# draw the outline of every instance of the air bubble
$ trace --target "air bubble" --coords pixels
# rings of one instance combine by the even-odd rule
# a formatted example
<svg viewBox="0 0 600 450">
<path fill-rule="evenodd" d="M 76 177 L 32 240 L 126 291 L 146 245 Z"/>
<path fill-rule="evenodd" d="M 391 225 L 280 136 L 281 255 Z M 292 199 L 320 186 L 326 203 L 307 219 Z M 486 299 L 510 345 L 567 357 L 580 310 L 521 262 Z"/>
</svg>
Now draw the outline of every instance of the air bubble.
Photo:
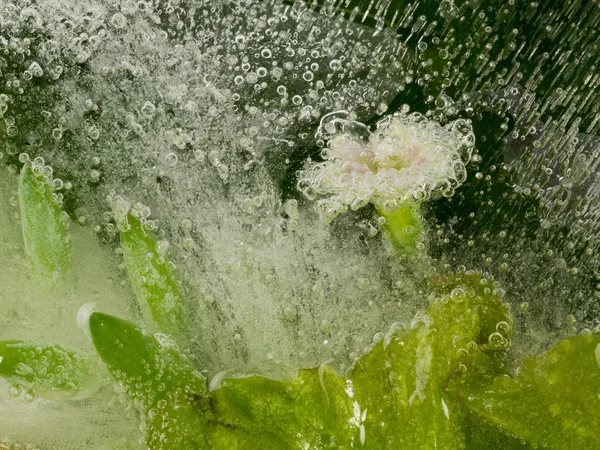
<svg viewBox="0 0 600 450">
<path fill-rule="evenodd" d="M 458 287 L 452 290 L 450 295 L 453 300 L 458 301 L 463 301 L 465 297 L 466 293 L 463 287 Z"/>
<path fill-rule="evenodd" d="M 509 347 L 509 341 L 501 334 L 497 332 L 490 334 L 488 340 L 491 347 L 498 350 L 503 350 Z"/>
<path fill-rule="evenodd" d="M 369 278 L 365 277 L 361 277 L 357 280 L 358 286 L 359 288 L 364 290 L 369 288 L 371 286 L 371 282 Z"/>
<path fill-rule="evenodd" d="M 165 157 L 165 162 L 168 166 L 172 167 L 176 166 L 176 165 L 178 161 L 178 156 L 174 153 L 168 153 Z"/>
<path fill-rule="evenodd" d="M 309 71 L 305 71 L 302 76 L 303 80 L 309 82 L 313 80 L 314 78 L 314 76 L 313 72 Z"/>
<path fill-rule="evenodd" d="M 110 22 L 112 26 L 119 30 L 124 29 L 127 25 L 127 20 L 125 16 L 121 13 L 116 13 L 111 17 Z"/>
<path fill-rule="evenodd" d="M 156 111 L 156 107 L 155 106 L 152 102 L 148 101 L 147 100 L 141 108 L 140 111 L 145 117 L 149 118 L 153 117 Z"/>
<path fill-rule="evenodd" d="M 87 132 L 88 137 L 92 140 L 95 141 L 99 138 L 100 134 L 100 132 L 97 127 L 92 125 L 93 126 L 88 127 Z"/>
<path fill-rule="evenodd" d="M 501 321 L 496 324 L 496 330 L 503 335 L 506 335 L 510 330 L 510 325 L 505 321 Z"/>
<path fill-rule="evenodd" d="M 92 183 L 96 183 L 99 182 L 100 178 L 101 175 L 99 171 L 94 169 L 95 170 L 91 170 L 89 174 L 89 178 Z"/>
</svg>

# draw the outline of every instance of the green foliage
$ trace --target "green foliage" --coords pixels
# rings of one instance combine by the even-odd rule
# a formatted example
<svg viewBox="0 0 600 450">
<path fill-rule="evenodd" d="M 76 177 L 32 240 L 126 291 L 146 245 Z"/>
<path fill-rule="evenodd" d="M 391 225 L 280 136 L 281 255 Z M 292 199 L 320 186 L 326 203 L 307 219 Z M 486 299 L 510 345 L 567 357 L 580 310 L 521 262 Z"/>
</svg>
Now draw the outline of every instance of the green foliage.
<svg viewBox="0 0 600 450">
<path fill-rule="evenodd" d="M 226 379 L 222 386 L 211 393 L 211 404 L 220 423 L 228 427 L 240 427 L 257 442 L 263 442 L 264 446 L 257 446 L 251 448 L 271 448 L 302 449 L 304 443 L 313 448 L 351 448 L 354 442 L 360 439 L 359 424 L 355 418 L 355 400 L 347 393 L 351 386 L 342 376 L 326 366 L 316 369 L 301 369 L 290 378 L 279 381 L 258 376 Z"/>
<path fill-rule="evenodd" d="M 43 344 L 19 341 L 0 341 L 0 376 L 17 385 L 32 390 L 34 394 L 50 398 L 67 398 L 83 393 L 97 384 L 98 380 L 93 374 L 94 364 L 79 354 L 66 350 L 60 346 L 51 344 Z"/>
<path fill-rule="evenodd" d="M 474 273 L 450 275 L 429 280 L 436 293 L 427 312 L 419 314 L 413 322 L 413 329 L 405 333 L 390 333 L 357 363 L 351 378 L 355 386 L 356 397 L 361 404 L 369 406 L 365 424 L 367 438 L 375 443 L 373 448 L 403 448 L 410 446 L 417 448 L 435 448 L 438 442 L 444 442 L 447 448 L 459 448 L 465 439 L 462 429 L 462 413 L 455 403 L 449 400 L 443 389 L 450 377 L 465 377 L 465 372 L 496 371 L 493 354 L 507 349 L 490 348 L 489 340 L 490 330 L 496 331 L 496 323 L 511 323 L 508 307 L 497 295 L 484 293 L 480 275 Z M 505 331 L 505 339 L 510 339 L 508 326 Z"/>
<path fill-rule="evenodd" d="M 531 450 L 535 448 L 525 441 L 509 435 L 501 428 L 488 422 L 477 415 L 463 409 L 464 415 L 463 427 L 466 437 L 466 450 Z"/>
<path fill-rule="evenodd" d="M 565 339 L 543 354 L 525 361 L 512 379 L 506 373 L 503 360 L 511 338 L 512 318 L 499 292 L 486 289 L 487 280 L 478 273 L 467 272 L 429 278 L 426 283 L 432 293 L 428 310 L 417 315 L 408 331 L 398 328 L 386 333 L 356 364 L 347 377 L 324 365 L 313 369 L 301 369 L 281 381 L 257 376 L 225 378 L 208 392 L 205 378 L 196 369 L 192 359 L 164 334 L 149 334 L 127 321 L 95 311 L 88 318 L 89 333 L 97 352 L 129 400 L 140 411 L 149 449 L 245 449 L 360 448 L 389 449 L 402 448 L 497 449 L 530 448 L 520 441 L 562 449 L 585 444 L 598 445 L 597 395 L 600 390 L 600 336 L 581 336 Z M 0 343 L 0 376 L 31 386 L 38 392 L 80 392 L 93 378 L 85 361 L 58 346 L 39 346 L 15 341 Z"/>
<path fill-rule="evenodd" d="M 53 195 L 52 189 L 43 175 L 36 174 L 31 165 L 25 164 L 22 169 L 19 180 L 19 186 L 18 190 L 21 222 L 26 255 L 34 270 L 41 275 L 58 271 L 64 276 L 68 270 L 70 262 L 70 239 L 67 228 L 67 224 L 60 207 Z M 36 170 L 42 166 L 35 166 Z"/>
<path fill-rule="evenodd" d="M 157 242 L 152 232 L 144 227 L 138 218 L 128 214 L 126 229 L 121 232 L 121 244 L 125 264 L 130 280 L 143 313 L 149 325 L 155 324 L 156 328 L 170 335 L 177 337 L 181 336 L 186 324 L 185 300 L 179 284 L 169 268 L 165 257 L 157 248 Z"/>
<path fill-rule="evenodd" d="M 500 376 L 488 385 L 457 384 L 448 391 L 471 411 L 508 432 L 537 446 L 548 446 L 555 449 L 600 448 L 600 419 L 598 406 L 600 389 L 600 364 L 598 360 L 600 336 L 584 335 L 562 340 L 545 352 L 522 362 L 514 377 Z"/>
<path fill-rule="evenodd" d="M 437 370 L 439 354 L 435 351 L 439 335 L 427 317 L 423 317 L 411 331 L 377 344 L 373 350 L 358 362 L 351 376 L 357 403 L 362 406 L 362 412 L 365 441 L 371 448 L 391 449 L 396 448 L 437 448 L 440 441 L 448 448 L 457 448 L 464 439 L 460 427 L 460 413 L 452 404 L 448 404 L 442 391 L 445 376 Z"/>
<path fill-rule="evenodd" d="M 146 424 L 147 445 L 152 448 L 192 449 L 205 442 L 202 417 L 197 412 L 195 404 L 205 398 L 206 392 L 205 378 L 197 372 L 189 360 L 167 336 L 159 334 L 153 335 L 145 333 L 129 322 L 106 314 L 95 312 L 90 315 L 88 323 L 93 343 L 99 355 L 133 404 L 140 410 Z"/>
<path fill-rule="evenodd" d="M 93 343 L 100 357 L 107 365 L 112 374 L 118 378 L 120 383 L 142 411 L 147 411 L 159 401 L 165 398 L 169 392 L 185 388 L 198 395 L 206 393 L 205 378 L 195 370 L 191 362 L 166 335 L 145 333 L 129 322 L 103 313 L 93 312 L 89 318 L 89 328 Z M 143 393 L 151 390 L 155 395 L 147 396 Z"/>
<path fill-rule="evenodd" d="M 419 315 L 409 331 L 393 330 L 381 338 L 371 351 L 358 361 L 349 377 L 344 377 L 325 365 L 315 369 L 304 369 L 280 381 L 257 376 L 230 378 L 225 380 L 211 392 L 206 392 L 204 380 L 189 361 L 166 336 L 146 334 L 130 323 L 101 313 L 93 313 L 89 320 L 90 332 L 99 354 L 128 396 L 141 412 L 146 425 L 148 445 L 153 448 L 260 448 L 350 448 L 364 446 L 371 448 L 436 448 L 441 441 L 448 448 L 459 448 L 465 441 L 463 414 L 443 389 L 452 377 L 464 377 L 464 364 L 494 371 L 496 367 L 483 355 L 504 353 L 506 345 L 499 349 L 490 345 L 489 334 L 499 323 L 508 325 L 502 330 L 508 342 L 510 320 L 508 308 L 497 295 L 485 292 L 478 274 L 459 274 L 433 280 L 432 285 L 437 292 L 428 311 Z"/>
</svg>

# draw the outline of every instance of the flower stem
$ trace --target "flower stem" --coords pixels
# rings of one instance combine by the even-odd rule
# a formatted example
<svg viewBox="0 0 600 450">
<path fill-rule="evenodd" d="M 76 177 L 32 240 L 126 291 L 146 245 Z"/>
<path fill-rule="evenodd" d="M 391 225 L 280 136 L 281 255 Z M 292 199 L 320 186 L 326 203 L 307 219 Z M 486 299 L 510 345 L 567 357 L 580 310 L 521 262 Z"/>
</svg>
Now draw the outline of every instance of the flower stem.
<svg viewBox="0 0 600 450">
<path fill-rule="evenodd" d="M 379 212 L 385 219 L 383 226 L 390 242 L 396 250 L 406 253 L 416 253 L 418 249 L 417 245 L 423 240 L 423 226 L 421 216 L 419 211 L 420 203 L 408 203 L 400 206 L 392 212 L 388 212 L 382 207 L 378 208 Z"/>
</svg>

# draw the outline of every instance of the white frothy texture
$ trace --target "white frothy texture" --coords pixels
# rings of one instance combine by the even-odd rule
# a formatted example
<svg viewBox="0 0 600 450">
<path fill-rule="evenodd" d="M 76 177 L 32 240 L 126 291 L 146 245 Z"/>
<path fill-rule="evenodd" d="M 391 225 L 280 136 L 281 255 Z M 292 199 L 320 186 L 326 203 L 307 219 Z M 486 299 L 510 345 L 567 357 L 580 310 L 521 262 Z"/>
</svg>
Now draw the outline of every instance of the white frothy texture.
<svg viewBox="0 0 600 450">
<path fill-rule="evenodd" d="M 465 181 L 467 174 L 465 163 L 471 156 L 475 142 L 475 137 L 469 120 L 460 119 L 443 126 L 419 113 L 398 113 L 388 116 L 377 124 L 376 130 L 369 134 L 365 126 L 340 117 L 339 114 L 324 116 L 317 136 L 329 135 L 328 147 L 323 152 L 326 162 L 313 164 L 302 172 L 298 185 L 309 198 L 314 195 L 328 196 L 327 200 L 320 200 L 317 207 L 326 223 L 348 207 L 355 210 L 370 202 L 378 206 L 424 200 L 435 194 L 452 195 L 455 189 Z M 352 133 L 356 130 L 369 135 L 365 138 Z"/>
</svg>

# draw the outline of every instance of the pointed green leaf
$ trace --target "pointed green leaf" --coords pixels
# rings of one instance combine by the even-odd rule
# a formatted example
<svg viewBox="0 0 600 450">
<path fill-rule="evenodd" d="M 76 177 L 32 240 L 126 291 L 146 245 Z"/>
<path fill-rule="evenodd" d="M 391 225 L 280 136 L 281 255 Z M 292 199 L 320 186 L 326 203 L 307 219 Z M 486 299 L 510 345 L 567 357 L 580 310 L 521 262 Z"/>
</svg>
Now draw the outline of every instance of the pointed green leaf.
<svg viewBox="0 0 600 450">
<path fill-rule="evenodd" d="M 205 378 L 197 371 L 189 360 L 165 334 L 148 334 L 129 322 L 103 313 L 93 312 L 89 318 L 89 330 L 96 350 L 111 372 L 142 411 L 146 411 L 170 393 L 182 388 L 199 396 L 206 392 Z"/>
<path fill-rule="evenodd" d="M 121 243 L 125 264 L 131 282 L 145 317 L 150 324 L 155 324 L 158 330 L 173 336 L 180 336 L 185 329 L 187 315 L 185 309 L 185 298 L 176 279 L 171 272 L 163 256 L 157 251 L 157 243 L 151 231 L 146 229 L 137 217 L 128 214 L 127 224 L 121 234 Z"/>
<path fill-rule="evenodd" d="M 89 332 L 96 350 L 132 403 L 140 410 L 145 427 L 148 447 L 155 449 L 181 449 L 206 448 L 205 427 L 211 416 L 210 411 L 202 412 L 198 405 L 206 404 L 206 388 L 205 379 L 194 367 L 189 360 L 167 336 L 160 334 L 148 334 L 127 321 L 100 312 L 93 312 L 88 319 Z"/>
<path fill-rule="evenodd" d="M 585 335 L 562 340 L 545 352 L 522 363 L 514 377 L 501 376 L 487 386 L 455 383 L 449 390 L 450 394 L 461 401 L 464 406 L 484 419 L 503 428 L 508 432 L 537 446 L 549 446 L 554 449 L 600 448 L 600 368 L 597 358 L 600 336 Z"/>
<path fill-rule="evenodd" d="M 19 198 L 21 223 L 26 254 L 35 271 L 43 273 L 52 272 L 59 272 L 64 275 L 70 265 L 70 240 L 65 219 L 63 218 L 61 208 L 53 196 L 52 188 L 44 175 L 39 175 L 33 171 L 38 170 L 41 166 L 26 164 L 21 171 L 18 190 Z"/>
<path fill-rule="evenodd" d="M 0 376 L 16 384 L 32 390 L 35 394 L 50 398 L 59 398 L 70 397 L 83 393 L 97 384 L 98 380 L 93 374 L 93 364 L 80 355 L 53 344 L 41 344 L 19 341 L 0 341 Z"/>
</svg>

